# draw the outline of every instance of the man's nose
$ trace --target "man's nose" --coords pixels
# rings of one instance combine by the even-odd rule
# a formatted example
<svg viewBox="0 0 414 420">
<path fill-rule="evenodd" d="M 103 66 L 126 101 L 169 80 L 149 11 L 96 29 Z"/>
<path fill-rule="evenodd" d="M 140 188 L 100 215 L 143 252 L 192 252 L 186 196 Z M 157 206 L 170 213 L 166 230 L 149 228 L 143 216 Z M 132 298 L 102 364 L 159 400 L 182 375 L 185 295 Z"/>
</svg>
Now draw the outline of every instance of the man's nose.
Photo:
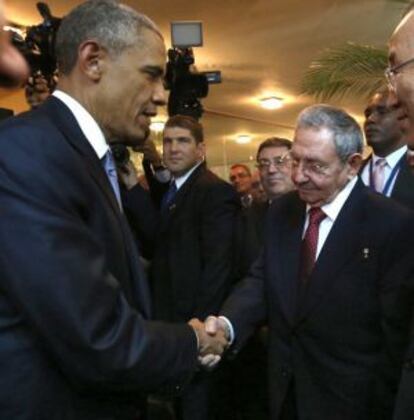
<svg viewBox="0 0 414 420">
<path fill-rule="evenodd" d="M 292 168 L 292 172 L 291 177 L 292 181 L 296 184 L 300 184 L 305 182 L 309 179 L 308 178 L 306 174 L 303 170 L 303 166 L 300 164 Z"/>
<path fill-rule="evenodd" d="M 163 83 L 161 79 L 156 85 L 153 92 L 153 96 L 152 99 L 154 103 L 158 106 L 164 106 L 166 103 L 166 91 Z"/>
</svg>

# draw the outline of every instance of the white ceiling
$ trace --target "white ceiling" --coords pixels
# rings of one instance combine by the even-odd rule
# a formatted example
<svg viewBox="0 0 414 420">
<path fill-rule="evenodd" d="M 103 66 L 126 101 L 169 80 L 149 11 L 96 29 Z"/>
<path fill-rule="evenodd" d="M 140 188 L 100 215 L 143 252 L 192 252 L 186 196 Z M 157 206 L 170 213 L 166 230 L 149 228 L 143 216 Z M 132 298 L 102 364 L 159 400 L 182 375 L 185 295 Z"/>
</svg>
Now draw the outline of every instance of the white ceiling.
<svg viewBox="0 0 414 420">
<path fill-rule="evenodd" d="M 241 161 L 248 161 L 261 141 L 272 135 L 291 137 L 296 116 L 303 107 L 315 101 L 300 94 L 301 77 L 311 61 L 324 49 L 340 45 L 348 41 L 383 47 L 401 15 L 401 4 L 385 0 L 182 0 L 124 0 L 127 4 L 147 14 L 158 24 L 165 35 L 166 43 L 170 45 L 169 22 L 175 20 L 203 20 L 204 46 L 195 50 L 196 64 L 199 70 L 222 70 L 223 84 L 210 86 L 210 95 L 203 102 L 206 112 L 202 119 L 206 132 L 209 164 L 213 166 Z M 34 0 L 5 0 L 8 19 L 27 25 L 38 24 L 41 20 L 37 13 Z M 0 97 L 0 106 L 21 110 L 25 107 L 21 92 L 1 92 Z M 270 111 L 259 108 L 258 99 L 272 94 L 284 98 L 285 105 L 281 110 Z M 54 16 L 62 16 L 75 5 L 83 2 L 78 0 L 49 0 L 48 3 Z M 361 118 L 365 100 L 355 99 L 334 103 L 347 108 L 356 118 Z M 234 138 L 239 134 L 251 134 L 253 142 L 247 145 L 235 145 Z"/>
</svg>

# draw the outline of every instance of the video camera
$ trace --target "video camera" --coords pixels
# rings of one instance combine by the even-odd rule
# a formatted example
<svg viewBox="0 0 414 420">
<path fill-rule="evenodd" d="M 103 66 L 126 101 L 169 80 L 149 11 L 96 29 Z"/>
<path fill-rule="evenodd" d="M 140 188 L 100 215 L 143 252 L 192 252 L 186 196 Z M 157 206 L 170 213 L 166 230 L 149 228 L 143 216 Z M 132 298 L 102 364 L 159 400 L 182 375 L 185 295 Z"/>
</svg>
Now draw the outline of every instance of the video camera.
<svg viewBox="0 0 414 420">
<path fill-rule="evenodd" d="M 62 19 L 53 17 L 47 4 L 39 1 L 36 6 L 43 19 L 43 23 L 27 28 L 25 37 L 24 38 L 16 32 L 12 32 L 12 44 L 20 51 L 27 61 L 30 67 L 32 75 L 40 71 L 47 81 L 50 88 L 54 86 L 55 82 L 53 77 L 57 67 L 55 51 L 55 44 L 56 34 Z"/>
<path fill-rule="evenodd" d="M 171 116 L 178 114 L 191 116 L 196 119 L 202 118 L 203 109 L 200 99 L 207 97 L 209 89 L 209 83 L 221 83 L 221 75 L 219 71 L 213 72 L 196 72 L 193 67 L 195 61 L 192 47 L 203 46 L 202 35 L 202 26 L 201 22 L 187 21 L 185 22 L 172 22 L 171 27 L 171 36 L 173 48 L 169 49 L 168 54 L 168 60 L 166 74 L 166 89 L 170 90 L 168 105 L 168 114 Z"/>
</svg>

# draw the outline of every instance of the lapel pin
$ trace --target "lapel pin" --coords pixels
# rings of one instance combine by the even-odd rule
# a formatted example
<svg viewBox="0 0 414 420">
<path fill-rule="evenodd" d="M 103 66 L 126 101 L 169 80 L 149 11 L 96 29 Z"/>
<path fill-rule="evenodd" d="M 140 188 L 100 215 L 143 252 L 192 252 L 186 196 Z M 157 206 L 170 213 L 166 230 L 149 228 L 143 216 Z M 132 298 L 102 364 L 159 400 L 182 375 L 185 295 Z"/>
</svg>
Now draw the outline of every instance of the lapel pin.
<svg viewBox="0 0 414 420">
<path fill-rule="evenodd" d="M 364 259 L 368 259 L 369 257 L 369 252 L 370 252 L 369 248 L 363 248 L 363 257 Z"/>
</svg>

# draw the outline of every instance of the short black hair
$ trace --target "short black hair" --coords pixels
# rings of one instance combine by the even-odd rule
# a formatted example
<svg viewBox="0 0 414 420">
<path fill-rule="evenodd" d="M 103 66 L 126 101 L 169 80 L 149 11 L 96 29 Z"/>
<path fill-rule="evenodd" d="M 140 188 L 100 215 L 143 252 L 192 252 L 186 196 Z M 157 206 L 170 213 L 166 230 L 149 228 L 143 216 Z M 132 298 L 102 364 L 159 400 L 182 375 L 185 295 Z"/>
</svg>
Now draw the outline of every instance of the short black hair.
<svg viewBox="0 0 414 420">
<path fill-rule="evenodd" d="M 165 128 L 172 127 L 178 127 L 183 128 L 189 130 L 191 134 L 194 138 L 197 144 L 204 142 L 204 136 L 203 127 L 197 120 L 192 117 L 184 115 L 176 115 L 169 118 L 165 124 Z"/>
<path fill-rule="evenodd" d="M 284 147 L 290 150 L 292 146 L 292 142 L 289 140 L 285 138 L 276 137 L 272 137 L 263 141 L 259 146 L 256 156 L 256 160 L 258 160 L 260 154 L 263 149 L 273 147 Z"/>
</svg>

